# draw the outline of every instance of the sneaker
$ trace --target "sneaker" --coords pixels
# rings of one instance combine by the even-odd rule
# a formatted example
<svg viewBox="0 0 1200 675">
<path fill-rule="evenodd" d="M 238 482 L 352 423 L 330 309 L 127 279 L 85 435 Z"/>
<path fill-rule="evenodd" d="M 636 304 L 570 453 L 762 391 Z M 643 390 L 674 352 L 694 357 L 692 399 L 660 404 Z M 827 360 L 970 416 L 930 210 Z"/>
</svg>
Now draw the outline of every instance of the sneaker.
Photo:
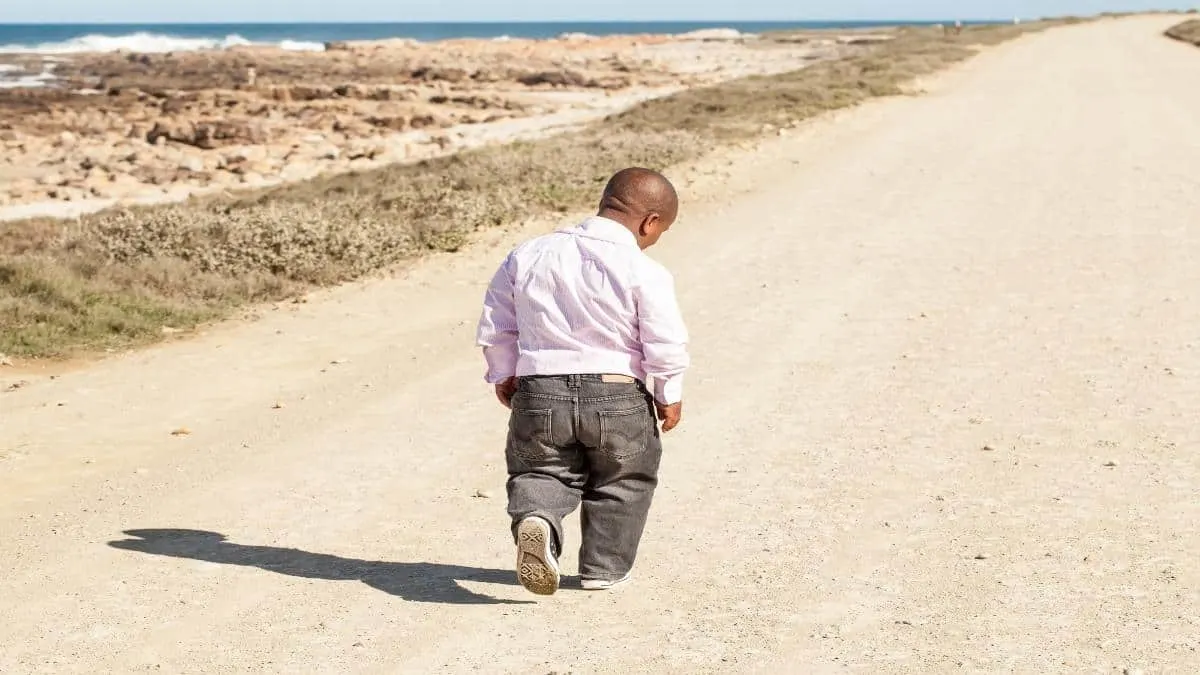
<svg viewBox="0 0 1200 675">
<path fill-rule="evenodd" d="M 558 590 L 560 581 L 560 571 L 552 550 L 553 532 L 548 522 L 540 517 L 530 516 L 521 521 L 517 531 L 517 556 L 516 569 L 520 584 L 531 592 L 540 595 L 552 595 Z"/>
<path fill-rule="evenodd" d="M 582 579 L 581 583 L 583 590 L 592 591 L 600 591 L 613 590 L 628 583 L 631 579 L 633 573 L 629 572 L 623 577 L 617 580 Z"/>
</svg>

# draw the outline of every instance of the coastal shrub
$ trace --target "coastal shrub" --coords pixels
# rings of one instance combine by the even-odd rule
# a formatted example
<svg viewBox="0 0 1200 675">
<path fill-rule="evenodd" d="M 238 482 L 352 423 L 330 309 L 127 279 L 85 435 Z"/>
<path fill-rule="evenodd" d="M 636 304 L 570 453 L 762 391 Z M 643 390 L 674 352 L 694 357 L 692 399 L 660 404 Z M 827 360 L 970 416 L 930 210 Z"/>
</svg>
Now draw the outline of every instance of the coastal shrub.
<svg viewBox="0 0 1200 675">
<path fill-rule="evenodd" d="M 1200 46 L 1200 20 L 1189 20 L 1170 28 L 1165 32 L 1168 37 L 1195 45 Z"/>
</svg>

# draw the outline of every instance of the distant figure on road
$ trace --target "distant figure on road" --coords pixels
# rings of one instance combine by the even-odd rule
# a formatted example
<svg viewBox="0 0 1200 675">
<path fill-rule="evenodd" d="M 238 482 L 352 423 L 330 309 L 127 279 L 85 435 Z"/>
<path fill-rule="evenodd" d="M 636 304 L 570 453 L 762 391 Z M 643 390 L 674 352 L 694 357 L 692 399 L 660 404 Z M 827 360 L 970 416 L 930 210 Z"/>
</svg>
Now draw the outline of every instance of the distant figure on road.
<svg viewBox="0 0 1200 675">
<path fill-rule="evenodd" d="M 605 188 L 597 215 L 569 228 L 533 239 L 513 249 L 495 274 L 486 295 L 477 333 L 488 367 L 486 377 L 502 404 L 511 409 L 506 449 L 508 508 L 518 552 L 516 566 L 519 582 L 532 593 L 551 596 L 561 584 L 558 561 L 564 542 L 562 519 L 582 504 L 579 570 L 585 590 L 608 590 L 629 581 L 655 490 L 662 449 L 656 414 L 665 433 L 680 424 L 683 374 L 689 363 L 687 330 L 678 307 L 671 273 L 644 254 L 673 225 L 678 213 L 677 191 L 663 175 L 647 169 L 630 167 L 615 174 Z"/>
</svg>

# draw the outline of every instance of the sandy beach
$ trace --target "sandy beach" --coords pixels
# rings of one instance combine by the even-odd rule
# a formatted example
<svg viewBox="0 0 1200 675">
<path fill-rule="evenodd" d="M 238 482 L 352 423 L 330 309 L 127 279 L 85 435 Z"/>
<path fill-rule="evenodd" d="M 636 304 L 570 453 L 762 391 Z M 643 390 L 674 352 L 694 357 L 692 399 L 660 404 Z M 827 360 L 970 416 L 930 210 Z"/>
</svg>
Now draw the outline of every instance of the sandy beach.
<svg viewBox="0 0 1200 675">
<path fill-rule="evenodd" d="M 568 36 L 551 40 L 450 40 L 432 43 L 398 40 L 330 43 L 320 52 L 250 47 L 170 53 L 88 52 L 50 57 L 28 54 L 0 55 L 0 64 L 12 79 L 53 77 L 45 87 L 0 89 L 0 220 L 41 215 L 70 216 L 116 204 L 179 201 L 192 195 L 259 187 L 447 155 L 483 145 L 541 138 L 620 111 L 646 100 L 747 75 L 785 72 L 861 50 L 870 34 L 828 34 L 801 41 L 782 41 L 717 29 L 688 35 Z"/>
<path fill-rule="evenodd" d="M 1200 317 L 1199 135 L 1200 83 L 1200 48 L 1162 36 L 1179 17 L 1149 16 L 1098 21 L 1026 35 L 913 85 L 922 95 L 874 99 L 740 149 L 727 149 L 671 169 L 683 195 L 683 217 L 652 254 L 674 272 L 693 342 L 683 425 L 667 439 L 661 484 L 632 586 L 612 595 L 585 594 L 571 577 L 557 597 L 538 600 L 516 585 L 504 500 L 501 442 L 506 417 L 486 385 L 472 335 L 484 288 L 502 255 L 516 242 L 577 218 L 582 212 L 483 230 L 455 253 L 435 254 L 401 274 L 321 291 L 181 340 L 51 376 L 1 366 L 0 440 L 0 671 L 8 673 L 183 672 L 498 673 L 1191 673 L 1200 670 L 1200 469 L 1195 411 L 1200 409 Z M 574 574 L 578 527 L 572 522 L 563 570 Z"/>
</svg>

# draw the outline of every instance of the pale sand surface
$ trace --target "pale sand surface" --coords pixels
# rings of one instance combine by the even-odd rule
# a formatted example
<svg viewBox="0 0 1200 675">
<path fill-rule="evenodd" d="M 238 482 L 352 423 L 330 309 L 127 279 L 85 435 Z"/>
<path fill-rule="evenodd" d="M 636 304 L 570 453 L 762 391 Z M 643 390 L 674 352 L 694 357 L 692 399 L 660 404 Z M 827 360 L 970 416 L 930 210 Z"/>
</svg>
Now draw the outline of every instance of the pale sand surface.
<svg viewBox="0 0 1200 675">
<path fill-rule="evenodd" d="M 399 277 L 340 289 L 181 341 L 50 379 L 0 369 L 0 378 L 31 380 L 0 402 L 0 672 L 670 672 L 1196 672 L 1200 667 L 1200 458 L 1200 330 L 1200 115 L 1200 51 L 1159 36 L 1174 19 L 1149 17 L 1060 28 L 999 47 L 928 83 L 926 96 L 877 102 L 813 122 L 794 134 L 678 173 L 686 201 L 683 220 L 654 252 L 676 275 L 695 344 L 683 426 L 669 437 L 661 486 L 633 586 L 606 596 L 572 590 L 538 601 L 515 585 L 503 502 L 502 411 L 485 385 L 472 334 L 482 290 L 506 247 L 548 224 L 494 233 L 463 254 L 434 258 Z M 160 537 L 114 548 L 125 529 L 183 528 L 224 534 L 229 540 Z"/>
</svg>

